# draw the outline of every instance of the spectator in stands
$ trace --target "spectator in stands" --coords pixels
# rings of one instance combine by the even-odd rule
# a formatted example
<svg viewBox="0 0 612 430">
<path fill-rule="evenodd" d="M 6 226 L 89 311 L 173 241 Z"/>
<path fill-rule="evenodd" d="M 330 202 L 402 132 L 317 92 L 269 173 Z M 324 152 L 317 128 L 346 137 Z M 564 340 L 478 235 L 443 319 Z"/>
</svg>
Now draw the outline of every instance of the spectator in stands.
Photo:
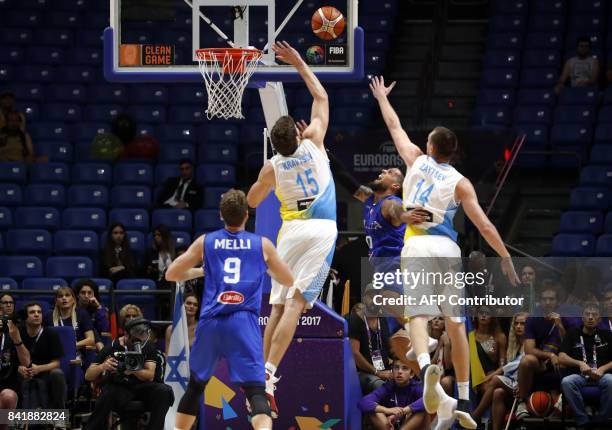
<svg viewBox="0 0 612 430">
<path fill-rule="evenodd" d="M 20 329 L 20 334 L 24 344 L 30 355 L 31 362 L 30 366 L 19 365 L 18 371 L 23 379 L 21 387 L 22 399 L 22 407 L 26 409 L 40 406 L 55 409 L 65 409 L 67 388 L 65 377 L 60 367 L 60 359 L 64 354 L 62 345 L 59 336 L 54 330 L 43 327 L 43 319 L 42 306 L 36 302 L 28 302 L 24 308 L 26 317 L 25 324 Z M 31 404 L 30 389 L 46 390 L 47 405 L 41 405 Z"/>
<path fill-rule="evenodd" d="M 203 198 L 203 190 L 194 177 L 194 165 L 192 161 L 188 159 L 184 159 L 179 162 L 179 168 L 180 176 L 169 178 L 164 182 L 163 187 L 157 198 L 156 206 L 159 207 L 196 210 L 201 207 Z"/>
<path fill-rule="evenodd" d="M 524 265 L 521 271 L 521 283 L 526 286 L 535 286 L 536 282 L 536 272 L 534 267 L 530 265 Z"/>
<path fill-rule="evenodd" d="M 27 367 L 31 361 L 29 352 L 22 341 L 19 329 L 15 323 L 9 319 L 4 327 L 4 321 L 0 319 L 0 409 L 14 409 L 17 407 L 19 388 L 18 366 L 22 366 Z M 5 294 L 0 298 L 4 301 L 8 301 L 7 297 L 11 295 Z M 0 429 L 7 429 L 9 425 L 0 425 Z"/>
<path fill-rule="evenodd" d="M 392 374 L 390 369 L 389 330 L 386 318 L 366 316 L 372 314 L 366 310 L 369 304 L 365 303 L 366 307 L 364 311 L 365 315 L 358 315 L 354 314 L 349 316 L 349 337 L 352 350 L 358 371 L 362 392 L 368 393 L 383 385 L 385 381 L 392 379 Z M 369 296 L 365 296 L 364 300 L 370 300 Z"/>
<path fill-rule="evenodd" d="M 199 316 L 199 301 L 194 293 L 185 293 L 183 299 L 188 328 L 189 346 L 191 346 L 195 337 L 195 328 L 196 328 Z M 172 324 L 167 327 L 165 335 L 166 355 L 168 355 L 168 351 L 170 344 L 170 339 L 173 328 Z"/>
<path fill-rule="evenodd" d="M 12 316 L 15 311 L 15 301 L 11 294 L 6 293 L 0 294 L 0 315 Z"/>
<path fill-rule="evenodd" d="M 423 392 L 422 383 L 416 378 L 410 367 L 399 361 L 394 363 L 392 370 L 392 378 L 381 386 L 361 399 L 358 406 L 363 413 L 367 416 L 375 430 L 397 429 L 404 430 L 417 430 L 429 427 L 429 416 L 425 411 L 422 398 Z"/>
<path fill-rule="evenodd" d="M 106 428 L 111 411 L 117 411 L 123 422 L 130 423 L 130 417 L 122 416 L 126 404 L 133 400 L 139 400 L 145 403 L 146 409 L 150 414 L 149 424 L 146 429 L 157 430 L 163 430 L 165 416 L 174 399 L 172 388 L 162 382 L 156 381 L 156 371 L 158 358 L 155 346 L 151 339 L 151 323 L 142 317 L 132 319 L 128 319 L 124 327 L 125 336 L 113 340 L 112 344 L 103 348 L 85 374 L 85 379 L 91 382 L 95 381 L 102 384 L 102 391 L 96 402 L 94 410 L 85 427 L 94 430 Z M 144 356 L 144 368 L 140 370 L 127 370 L 120 365 L 115 355 L 117 352 L 132 351 L 137 349 L 138 344 Z"/>
<path fill-rule="evenodd" d="M 452 355 L 452 348 L 449 337 L 445 330 L 445 322 L 442 316 L 432 318 L 429 322 L 428 326 L 429 336 L 439 341 L 436 348 L 431 354 L 431 362 L 438 365 L 443 369 L 444 373 L 440 381 L 440 383 L 447 394 L 452 395 L 455 381 L 453 364 L 451 359 Z"/>
<path fill-rule="evenodd" d="M 120 280 L 126 278 L 134 277 L 136 267 L 135 258 L 130 248 L 129 241 L 123 224 L 119 223 L 111 223 L 105 246 L 101 251 L 100 266 L 100 272 L 102 276 L 109 278 L 115 283 Z"/>
<path fill-rule="evenodd" d="M 165 279 L 165 272 L 168 267 L 175 257 L 175 251 L 172 236 L 167 226 L 160 224 L 154 228 L 152 236 L 153 237 L 152 246 L 147 251 L 145 257 L 145 267 L 144 271 L 146 276 L 154 280 L 160 288 L 169 288 L 169 283 Z"/>
<path fill-rule="evenodd" d="M 108 309 L 100 303 L 99 286 L 92 279 L 81 279 L 74 285 L 73 290 L 78 299 L 78 306 L 87 312 L 93 325 L 96 347 L 99 351 L 104 345 L 102 339 L 102 334 L 110 331 L 110 326 L 108 316 Z"/>
<path fill-rule="evenodd" d="M 0 161 L 16 161 L 31 164 L 34 160 L 34 150 L 31 137 L 22 127 L 22 119 L 19 112 L 11 111 L 6 114 L 6 124 L 0 130 Z"/>
<path fill-rule="evenodd" d="M 500 328 L 497 318 L 491 317 L 489 307 L 483 306 L 477 310 L 477 316 L 474 320 L 474 324 L 475 330 L 469 334 L 470 351 L 476 350 L 476 357 L 472 357 L 471 367 L 481 366 L 486 378 L 478 384 L 472 383 L 481 394 L 496 374 L 498 374 L 506 363 L 507 338 Z"/>
<path fill-rule="evenodd" d="M 532 391 L 535 376 L 548 372 L 559 373 L 559 359 L 558 354 L 562 340 L 566 332 L 566 324 L 569 328 L 570 322 L 563 316 L 563 307 L 559 305 L 557 288 L 547 284 L 542 290 L 540 296 L 540 307 L 526 321 L 524 348 L 525 354 L 520 362 L 518 372 L 518 391 L 519 403 L 516 410 L 516 417 L 520 419 L 528 415 L 528 412 L 525 401 Z"/>
<path fill-rule="evenodd" d="M 569 77 L 571 87 L 576 87 L 593 86 L 597 84 L 600 70 L 599 60 L 591 53 L 591 42 L 588 36 L 580 36 L 577 42 L 577 55 L 568 59 L 565 63 L 563 70 L 555 88 L 555 92 L 559 95 Z"/>
<path fill-rule="evenodd" d="M 504 420 L 507 412 L 508 402 L 514 399 L 517 388 L 518 368 L 521 360 L 524 354 L 524 342 L 525 326 L 528 314 L 524 312 L 519 312 L 513 316 L 510 327 L 508 347 L 506 354 L 506 364 L 493 372 L 490 381 L 484 384 L 480 402 L 472 414 L 475 420 L 479 421 L 483 416 L 492 404 L 492 411 L 491 415 L 493 426 L 493 430 L 501 430 L 504 426 Z"/>
<path fill-rule="evenodd" d="M 16 99 L 15 95 L 11 92 L 5 92 L 0 95 L 0 129 L 6 126 L 8 122 L 7 117 L 10 112 L 16 111 L 16 107 L 15 105 Z M 20 119 L 20 126 L 21 130 L 25 132 L 26 121 L 26 117 L 24 113 L 18 112 Z"/>
<path fill-rule="evenodd" d="M 129 320 L 134 319 L 139 317 L 143 317 L 142 311 L 137 305 L 131 304 L 126 304 L 120 309 L 119 314 L 119 324 L 122 328 Z"/>
<path fill-rule="evenodd" d="M 600 390 L 599 415 L 593 419 L 599 424 L 606 425 L 612 416 L 612 355 L 612 332 L 604 330 L 599 330 L 597 327 L 600 321 L 600 312 L 598 303 L 585 304 L 582 316 L 583 323 L 581 327 L 569 330 L 564 338 L 559 356 L 559 362 L 572 373 L 561 380 L 561 387 L 565 400 L 571 405 L 576 423 L 580 429 L 585 428 L 589 421 L 581 389 L 588 385 L 598 386 Z"/>
</svg>

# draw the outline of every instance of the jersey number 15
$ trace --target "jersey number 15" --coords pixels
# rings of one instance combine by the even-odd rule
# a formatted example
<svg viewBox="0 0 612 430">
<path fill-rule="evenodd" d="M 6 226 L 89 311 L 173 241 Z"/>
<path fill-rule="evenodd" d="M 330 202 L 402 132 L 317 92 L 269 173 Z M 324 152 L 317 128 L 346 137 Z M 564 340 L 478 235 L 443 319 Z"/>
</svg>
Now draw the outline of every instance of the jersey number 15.
<svg viewBox="0 0 612 430">
<path fill-rule="evenodd" d="M 306 179 L 306 183 L 300 173 L 297 174 L 296 182 L 301 187 L 305 197 L 308 197 L 310 191 L 310 195 L 317 195 L 319 192 L 319 188 L 318 184 L 316 180 L 312 175 L 312 169 L 308 168 L 310 169 L 305 169 L 304 174 Z M 311 187 L 306 187 L 307 183 Z"/>
</svg>

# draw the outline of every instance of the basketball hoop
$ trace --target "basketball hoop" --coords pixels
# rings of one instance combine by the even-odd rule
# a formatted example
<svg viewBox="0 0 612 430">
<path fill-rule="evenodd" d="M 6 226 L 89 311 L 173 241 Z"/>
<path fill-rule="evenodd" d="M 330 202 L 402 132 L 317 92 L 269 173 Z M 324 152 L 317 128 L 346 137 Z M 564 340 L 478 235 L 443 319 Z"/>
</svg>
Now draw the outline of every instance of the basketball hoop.
<svg viewBox="0 0 612 430">
<path fill-rule="evenodd" d="M 241 103 L 244 91 L 249 80 L 256 69 L 263 51 L 252 48 L 208 48 L 196 50 L 196 55 L 199 65 L 199 69 L 204 79 L 206 90 L 208 94 L 208 106 L 205 112 L 209 120 L 215 117 L 226 119 L 232 118 L 243 119 L 241 108 Z"/>
</svg>

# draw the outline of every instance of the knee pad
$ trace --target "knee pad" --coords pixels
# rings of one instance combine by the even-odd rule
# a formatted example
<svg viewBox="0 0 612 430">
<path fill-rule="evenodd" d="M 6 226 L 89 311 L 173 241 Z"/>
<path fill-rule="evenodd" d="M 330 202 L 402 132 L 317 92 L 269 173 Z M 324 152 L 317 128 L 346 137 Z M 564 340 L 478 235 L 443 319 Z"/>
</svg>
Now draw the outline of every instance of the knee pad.
<svg viewBox="0 0 612 430">
<path fill-rule="evenodd" d="M 191 374 L 187 387 L 187 388 L 178 405 L 177 412 L 193 416 L 197 416 L 199 411 L 199 398 L 203 393 L 208 381 L 204 382 L 200 382 Z"/>
<path fill-rule="evenodd" d="M 265 391 L 265 386 L 242 386 L 248 401 L 250 405 L 252 417 L 260 414 L 264 414 L 271 417 L 271 411 L 270 406 L 267 399 Z"/>
</svg>

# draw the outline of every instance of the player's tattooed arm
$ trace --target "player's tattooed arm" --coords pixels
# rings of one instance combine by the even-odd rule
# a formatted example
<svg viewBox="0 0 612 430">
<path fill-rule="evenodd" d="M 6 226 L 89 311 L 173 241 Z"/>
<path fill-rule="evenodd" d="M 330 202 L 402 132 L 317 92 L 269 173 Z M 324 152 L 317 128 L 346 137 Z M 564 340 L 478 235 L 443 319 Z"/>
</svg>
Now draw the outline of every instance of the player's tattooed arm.
<svg viewBox="0 0 612 430">
<path fill-rule="evenodd" d="M 275 181 L 274 170 L 271 163 L 268 160 L 264 165 L 260 171 L 257 181 L 252 185 L 247 195 L 247 202 L 250 208 L 256 208 L 268 195 L 275 185 Z"/>
<path fill-rule="evenodd" d="M 172 262 L 166 271 L 165 275 L 166 281 L 177 282 L 185 281 L 205 276 L 204 275 L 203 267 L 194 267 L 197 265 L 201 264 L 203 260 L 203 246 L 205 235 L 202 235 L 191 244 L 187 251 Z"/>
<path fill-rule="evenodd" d="M 418 208 L 406 211 L 398 200 L 388 199 L 383 202 L 381 210 L 383 217 L 395 227 L 399 227 L 403 223 L 412 225 L 421 223 L 427 221 L 429 214 L 425 211 Z"/>
<path fill-rule="evenodd" d="M 385 86 L 384 78 L 381 76 L 376 76 L 372 78 L 369 86 L 380 107 L 383 118 L 398 152 L 401 157 L 408 167 L 411 167 L 417 157 L 423 154 L 420 148 L 412 142 L 405 131 L 402 127 L 399 117 L 388 100 L 388 96 L 396 84 L 396 82 L 392 82 L 389 86 Z"/>
</svg>

